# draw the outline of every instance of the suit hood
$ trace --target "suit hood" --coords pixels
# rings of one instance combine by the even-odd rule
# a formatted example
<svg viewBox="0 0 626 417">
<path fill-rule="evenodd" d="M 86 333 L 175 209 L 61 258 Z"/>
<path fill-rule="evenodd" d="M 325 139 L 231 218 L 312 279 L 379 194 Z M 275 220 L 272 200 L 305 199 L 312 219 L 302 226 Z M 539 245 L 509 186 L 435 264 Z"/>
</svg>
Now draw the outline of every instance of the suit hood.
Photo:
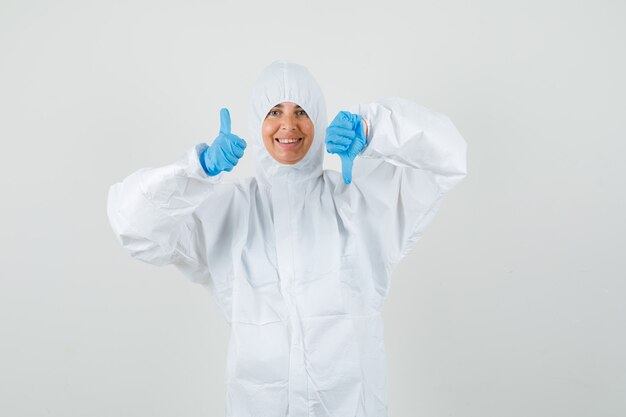
<svg viewBox="0 0 626 417">
<path fill-rule="evenodd" d="M 281 60 L 274 62 L 263 70 L 254 84 L 250 95 L 249 118 L 249 133 L 255 157 L 257 179 L 269 185 L 278 180 L 282 181 L 297 182 L 319 177 L 322 173 L 324 152 L 324 137 L 327 121 L 325 102 L 321 89 L 306 67 Z M 262 136 L 262 124 L 269 110 L 276 105 L 283 102 L 292 102 L 298 104 L 306 111 L 314 126 L 314 137 L 310 148 L 302 160 L 294 164 L 283 164 L 274 159 L 269 153 L 265 147 Z"/>
</svg>

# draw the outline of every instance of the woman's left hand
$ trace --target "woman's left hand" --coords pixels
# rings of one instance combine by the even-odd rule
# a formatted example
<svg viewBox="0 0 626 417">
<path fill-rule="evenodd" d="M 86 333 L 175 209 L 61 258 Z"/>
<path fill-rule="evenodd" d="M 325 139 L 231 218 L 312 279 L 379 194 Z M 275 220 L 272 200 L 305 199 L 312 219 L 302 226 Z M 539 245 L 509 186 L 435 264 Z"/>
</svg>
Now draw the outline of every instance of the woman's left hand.
<svg viewBox="0 0 626 417">
<path fill-rule="evenodd" d="M 357 155 L 365 149 L 367 133 L 367 125 L 360 115 L 355 114 L 345 111 L 340 111 L 326 130 L 326 140 L 325 138 L 327 152 L 339 155 L 342 163 L 342 176 L 346 184 L 351 183 L 353 162 Z"/>
</svg>

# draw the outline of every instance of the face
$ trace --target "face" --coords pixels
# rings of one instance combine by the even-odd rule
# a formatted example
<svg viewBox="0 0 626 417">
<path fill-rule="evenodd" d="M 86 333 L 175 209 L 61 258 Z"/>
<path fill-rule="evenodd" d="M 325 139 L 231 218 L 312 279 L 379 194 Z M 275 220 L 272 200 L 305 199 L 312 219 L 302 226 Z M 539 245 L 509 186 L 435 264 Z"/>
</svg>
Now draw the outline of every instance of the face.
<svg viewBox="0 0 626 417">
<path fill-rule="evenodd" d="M 314 127 L 312 122 L 305 111 L 297 104 L 289 102 L 283 102 L 273 107 L 268 113 L 262 124 L 262 135 L 264 144 L 269 153 L 274 159 L 283 164 L 294 164 L 302 160 L 311 146 L 314 136 Z"/>
</svg>

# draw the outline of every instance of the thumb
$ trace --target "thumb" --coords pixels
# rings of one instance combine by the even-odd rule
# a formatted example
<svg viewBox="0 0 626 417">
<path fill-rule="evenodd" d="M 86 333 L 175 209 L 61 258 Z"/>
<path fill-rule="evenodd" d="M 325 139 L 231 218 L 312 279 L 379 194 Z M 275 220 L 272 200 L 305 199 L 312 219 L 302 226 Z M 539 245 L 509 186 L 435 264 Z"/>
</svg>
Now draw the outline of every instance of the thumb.
<svg viewBox="0 0 626 417">
<path fill-rule="evenodd" d="M 231 133 L 231 121 L 229 112 L 227 108 L 222 108 L 220 111 L 220 133 L 229 134 Z"/>
<path fill-rule="evenodd" d="M 350 184 L 352 180 L 353 159 L 348 156 L 349 155 L 342 154 L 340 156 L 342 167 L 342 176 L 345 183 L 346 184 Z"/>
</svg>

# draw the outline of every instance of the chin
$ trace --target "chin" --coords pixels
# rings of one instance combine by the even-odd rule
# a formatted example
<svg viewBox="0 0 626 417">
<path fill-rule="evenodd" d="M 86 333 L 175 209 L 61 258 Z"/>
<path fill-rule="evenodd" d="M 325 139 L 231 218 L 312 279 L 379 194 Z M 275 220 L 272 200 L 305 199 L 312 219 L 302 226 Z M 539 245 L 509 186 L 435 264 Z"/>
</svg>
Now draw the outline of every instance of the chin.
<svg viewBox="0 0 626 417">
<path fill-rule="evenodd" d="M 301 159 L 293 160 L 282 160 L 281 163 L 291 165 L 295 164 L 301 161 L 304 158 L 299 158 Z"/>
</svg>

